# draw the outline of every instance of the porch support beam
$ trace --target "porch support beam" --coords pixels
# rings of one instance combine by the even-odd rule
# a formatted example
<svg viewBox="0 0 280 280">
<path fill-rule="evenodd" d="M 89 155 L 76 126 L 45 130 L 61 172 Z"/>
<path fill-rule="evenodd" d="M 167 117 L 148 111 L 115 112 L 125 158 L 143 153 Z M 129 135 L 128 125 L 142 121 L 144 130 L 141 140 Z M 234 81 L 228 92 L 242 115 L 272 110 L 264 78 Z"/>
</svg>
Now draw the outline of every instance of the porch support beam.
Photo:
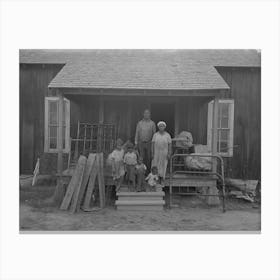
<svg viewBox="0 0 280 280">
<path fill-rule="evenodd" d="M 63 171 L 63 94 L 59 91 L 58 90 L 57 94 L 59 98 L 58 107 L 58 149 L 57 168 L 57 172 L 59 176 L 61 176 Z"/>
<path fill-rule="evenodd" d="M 214 99 L 213 110 L 213 122 L 212 141 L 212 153 L 213 155 L 217 154 L 217 150 L 218 134 L 218 98 L 216 98 Z M 215 163 L 213 167 L 213 172 L 216 172 L 216 169 L 217 167 Z M 216 164 L 216 161 L 215 162 Z"/>
<path fill-rule="evenodd" d="M 58 142 L 57 169 L 57 183 L 55 191 L 53 198 L 54 202 L 58 205 L 60 205 L 64 195 L 63 188 L 63 178 L 62 174 L 63 170 L 63 106 L 64 98 L 62 93 L 58 90 L 57 89 L 56 94 L 59 98 L 58 105 Z"/>
<path fill-rule="evenodd" d="M 104 123 L 104 99 L 102 95 L 100 95 L 99 100 L 99 123 L 102 124 Z M 101 91 L 101 94 L 103 94 L 103 91 Z"/>
<path fill-rule="evenodd" d="M 132 97 L 128 97 L 128 102 L 127 100 L 128 105 L 127 116 L 127 139 L 129 139 L 134 142 L 132 139 L 131 131 L 131 127 L 132 123 L 131 125 L 132 115 L 132 106 L 133 102 L 132 101 Z"/>
<path fill-rule="evenodd" d="M 213 127 L 212 136 L 212 155 L 216 155 L 217 153 L 218 130 L 218 99 L 219 98 L 215 97 L 213 107 L 213 124 L 212 129 Z M 211 195 L 211 196 L 207 198 L 207 204 L 210 205 L 218 205 L 220 202 L 218 196 L 212 196 L 214 195 L 218 195 L 218 189 L 215 187 L 209 187 L 207 191 L 208 194 Z M 217 172 L 217 161 L 215 158 L 213 161 L 212 172 Z"/>
<path fill-rule="evenodd" d="M 86 95 L 91 95 L 114 96 L 148 96 L 146 97 L 155 96 L 155 97 L 162 96 L 167 96 L 171 97 L 178 96 L 193 96 L 191 97 L 200 96 L 207 96 L 212 97 L 219 96 L 221 99 L 228 90 L 229 89 L 188 89 L 184 90 L 176 89 L 169 90 L 165 89 L 137 89 L 129 88 L 125 89 L 115 88 L 116 89 L 84 88 L 77 89 L 75 88 L 58 88 L 65 94 L 71 95 L 72 94 L 77 95 L 81 94 Z"/>
<path fill-rule="evenodd" d="M 175 104 L 175 120 L 174 131 L 175 129 L 174 133 L 175 135 L 173 136 L 177 136 L 179 134 L 180 124 L 180 100 L 177 96 Z"/>
</svg>

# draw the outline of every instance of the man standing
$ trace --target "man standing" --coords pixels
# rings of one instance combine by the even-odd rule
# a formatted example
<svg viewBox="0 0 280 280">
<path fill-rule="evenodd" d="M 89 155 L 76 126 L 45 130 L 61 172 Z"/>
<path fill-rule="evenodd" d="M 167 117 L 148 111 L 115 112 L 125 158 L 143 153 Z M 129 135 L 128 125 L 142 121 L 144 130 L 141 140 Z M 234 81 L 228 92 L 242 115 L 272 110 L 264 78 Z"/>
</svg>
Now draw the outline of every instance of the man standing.
<svg viewBox="0 0 280 280">
<path fill-rule="evenodd" d="M 143 114 L 143 118 L 142 120 L 138 122 L 136 129 L 135 140 L 135 144 L 138 147 L 140 155 L 143 159 L 143 161 L 147 167 L 147 168 L 150 173 L 151 163 L 151 141 L 155 132 L 156 132 L 156 128 L 155 123 L 151 120 L 150 115 L 151 117 L 150 110 L 146 109 Z"/>
</svg>

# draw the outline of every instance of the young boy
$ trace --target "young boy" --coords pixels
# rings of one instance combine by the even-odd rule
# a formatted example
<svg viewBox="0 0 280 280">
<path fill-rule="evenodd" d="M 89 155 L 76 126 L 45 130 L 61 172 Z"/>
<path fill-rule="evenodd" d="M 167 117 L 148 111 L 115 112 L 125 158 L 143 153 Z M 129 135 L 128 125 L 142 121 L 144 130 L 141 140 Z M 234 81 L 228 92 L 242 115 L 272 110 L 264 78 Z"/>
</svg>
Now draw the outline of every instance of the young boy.
<svg viewBox="0 0 280 280">
<path fill-rule="evenodd" d="M 112 166 L 112 175 L 116 185 L 116 191 L 117 193 L 120 189 L 123 179 L 125 173 L 124 164 L 123 160 L 124 156 L 123 142 L 121 139 L 117 139 L 116 143 L 116 147 L 113 151 L 109 156 L 108 159 Z"/>
<path fill-rule="evenodd" d="M 156 185 L 157 185 L 159 181 L 158 170 L 156 166 L 153 166 L 151 169 L 151 173 L 146 177 L 146 181 L 148 181 L 149 191 L 155 191 L 156 189 Z"/>
<path fill-rule="evenodd" d="M 145 175 L 147 168 L 145 164 L 143 162 L 143 158 L 141 157 L 139 157 L 137 165 L 135 166 L 137 179 L 137 192 L 139 192 L 143 190 L 145 183 Z"/>
<path fill-rule="evenodd" d="M 131 186 L 131 182 L 132 184 L 133 190 L 135 190 L 135 176 L 136 172 L 135 167 L 137 164 L 137 155 L 134 149 L 134 147 L 132 143 L 128 143 L 127 146 L 127 151 L 125 155 L 124 156 L 124 161 L 126 172 L 126 176 L 128 183 L 128 187 L 130 191 L 132 191 Z"/>
</svg>

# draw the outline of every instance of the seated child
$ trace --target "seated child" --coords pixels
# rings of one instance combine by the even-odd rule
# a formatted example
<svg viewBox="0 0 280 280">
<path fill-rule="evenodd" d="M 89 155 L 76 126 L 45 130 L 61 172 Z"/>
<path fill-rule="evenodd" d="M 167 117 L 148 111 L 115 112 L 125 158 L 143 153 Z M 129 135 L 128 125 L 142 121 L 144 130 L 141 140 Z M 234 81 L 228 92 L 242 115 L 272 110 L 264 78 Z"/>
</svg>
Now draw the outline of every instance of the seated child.
<svg viewBox="0 0 280 280">
<path fill-rule="evenodd" d="M 156 189 L 156 185 L 157 185 L 159 181 L 158 168 L 155 166 L 154 165 L 151 169 L 151 173 L 146 177 L 146 181 L 148 181 L 149 191 L 155 191 Z"/>
<path fill-rule="evenodd" d="M 134 152 L 134 147 L 132 143 L 128 143 L 127 146 L 127 151 L 125 155 L 124 156 L 124 161 L 126 173 L 126 177 L 128 182 L 128 187 L 130 191 L 132 191 L 131 186 L 131 184 L 132 182 L 133 190 L 135 190 L 135 174 L 136 172 L 135 167 L 137 164 L 137 155 L 135 151 Z"/>
<path fill-rule="evenodd" d="M 121 139 L 117 139 L 116 143 L 116 147 L 110 155 L 109 154 L 108 161 L 111 163 L 112 167 L 112 175 L 116 185 L 116 191 L 117 193 L 120 189 L 123 179 L 125 173 L 124 164 L 123 160 L 124 156 L 123 142 Z"/>
<path fill-rule="evenodd" d="M 145 164 L 143 162 L 143 158 L 141 157 L 139 157 L 137 165 L 135 166 L 137 179 L 137 192 L 139 192 L 144 189 L 143 188 L 145 184 L 145 173 L 147 169 Z"/>
</svg>

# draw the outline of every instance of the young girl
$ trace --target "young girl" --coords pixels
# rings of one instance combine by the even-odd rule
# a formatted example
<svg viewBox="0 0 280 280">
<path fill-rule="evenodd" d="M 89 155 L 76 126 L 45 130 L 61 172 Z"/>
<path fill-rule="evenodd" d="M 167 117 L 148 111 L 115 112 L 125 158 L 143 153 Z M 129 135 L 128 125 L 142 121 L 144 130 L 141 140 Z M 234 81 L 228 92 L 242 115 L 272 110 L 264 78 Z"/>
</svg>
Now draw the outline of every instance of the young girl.
<svg viewBox="0 0 280 280">
<path fill-rule="evenodd" d="M 155 191 L 156 189 L 156 185 L 157 185 L 159 181 L 158 168 L 155 166 L 154 165 L 151 169 L 151 173 L 146 177 L 146 181 L 148 181 L 149 191 Z"/>
<path fill-rule="evenodd" d="M 135 151 L 134 152 L 134 147 L 132 143 L 128 143 L 127 146 L 127 151 L 125 155 L 124 156 L 124 161 L 127 179 L 128 183 L 128 187 L 130 191 L 132 191 L 131 186 L 131 184 L 132 182 L 133 190 L 135 190 L 135 174 L 136 172 L 135 167 L 137 164 L 137 155 Z"/>
<path fill-rule="evenodd" d="M 113 151 L 109 156 L 108 159 L 112 166 L 112 175 L 116 185 L 116 191 L 117 193 L 120 189 L 123 179 L 125 173 L 124 164 L 123 160 L 124 156 L 123 142 L 121 139 L 117 139 L 116 143 L 116 147 Z"/>
</svg>

